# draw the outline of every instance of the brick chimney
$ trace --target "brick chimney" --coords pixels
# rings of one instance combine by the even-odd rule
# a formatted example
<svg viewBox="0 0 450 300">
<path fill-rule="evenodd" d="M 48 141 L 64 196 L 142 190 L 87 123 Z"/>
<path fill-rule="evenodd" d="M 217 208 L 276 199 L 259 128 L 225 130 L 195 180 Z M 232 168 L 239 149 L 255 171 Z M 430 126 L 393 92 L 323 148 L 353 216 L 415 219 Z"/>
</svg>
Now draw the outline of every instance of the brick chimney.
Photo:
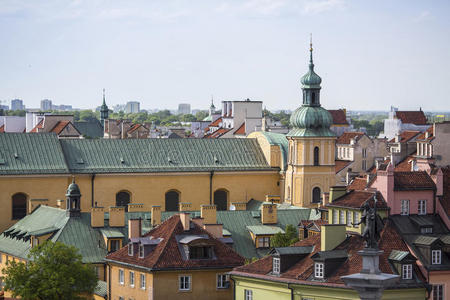
<svg viewBox="0 0 450 300">
<path fill-rule="evenodd" d="M 125 225 L 125 208 L 123 207 L 110 207 L 109 210 L 109 226 L 112 227 L 124 227 Z"/>
<path fill-rule="evenodd" d="M 264 224 L 276 224 L 277 222 L 277 205 L 273 203 L 269 202 L 263 202 L 261 206 L 261 223 Z"/>
<path fill-rule="evenodd" d="M 128 222 L 128 237 L 129 239 L 142 237 L 141 236 L 142 230 L 142 222 L 141 218 L 137 219 L 129 219 Z"/>
<path fill-rule="evenodd" d="M 188 213 L 180 213 L 180 218 L 183 226 L 183 230 L 185 231 L 189 231 L 190 229 L 190 214 Z"/>
<path fill-rule="evenodd" d="M 155 206 L 155 205 L 151 207 L 151 224 L 152 226 L 156 226 L 161 224 L 161 206 Z"/>
<path fill-rule="evenodd" d="M 102 207 L 92 207 L 91 210 L 91 227 L 104 227 L 104 208 Z"/>
<path fill-rule="evenodd" d="M 192 203 L 184 202 L 180 202 L 179 205 L 179 211 L 191 211 L 192 209 Z"/>
<path fill-rule="evenodd" d="M 321 251 L 327 251 L 332 250 L 340 244 L 346 239 L 346 225 L 344 224 L 326 224 L 321 226 Z"/>
<path fill-rule="evenodd" d="M 203 220 L 203 224 L 216 224 L 217 222 L 217 210 L 216 205 L 201 205 L 201 217 Z"/>
</svg>

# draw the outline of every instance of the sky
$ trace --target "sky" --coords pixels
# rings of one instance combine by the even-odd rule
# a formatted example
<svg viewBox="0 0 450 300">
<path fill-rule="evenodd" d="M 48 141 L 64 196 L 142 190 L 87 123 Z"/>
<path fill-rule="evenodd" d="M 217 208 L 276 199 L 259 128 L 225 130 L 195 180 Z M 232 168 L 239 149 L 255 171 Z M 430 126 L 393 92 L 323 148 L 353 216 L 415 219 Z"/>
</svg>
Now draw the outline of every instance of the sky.
<svg viewBox="0 0 450 300">
<path fill-rule="evenodd" d="M 0 99 L 4 104 L 15 98 L 23 99 L 27 107 L 39 107 L 40 99 L 51 99 L 54 104 L 69 104 L 79 108 L 94 108 L 102 103 L 102 88 L 106 88 L 107 105 L 111 106 L 129 101 L 141 101 L 141 109 L 175 109 L 179 103 L 191 103 L 192 108 L 208 109 L 212 97 L 216 104 L 225 100 L 261 100 L 269 110 L 294 109 L 301 104 L 301 76 L 307 72 L 310 33 L 313 38 L 315 71 L 322 77 L 321 103 L 328 109 L 345 108 L 352 110 L 387 110 L 393 105 L 403 110 L 450 110 L 450 1 L 379 0 L 375 1 L 347 0 L 132 0 L 0 0 Z"/>
</svg>

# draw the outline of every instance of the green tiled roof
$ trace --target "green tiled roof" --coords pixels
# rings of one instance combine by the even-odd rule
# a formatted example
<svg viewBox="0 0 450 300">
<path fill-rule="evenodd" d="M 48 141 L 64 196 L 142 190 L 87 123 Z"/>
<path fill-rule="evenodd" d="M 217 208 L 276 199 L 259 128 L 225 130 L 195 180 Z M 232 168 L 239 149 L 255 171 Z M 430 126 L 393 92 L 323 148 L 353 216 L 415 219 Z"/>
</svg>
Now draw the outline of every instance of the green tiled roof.
<svg viewBox="0 0 450 300">
<path fill-rule="evenodd" d="M 103 128 L 101 124 L 98 120 L 96 120 L 91 122 L 92 121 L 86 122 L 87 121 L 74 122 L 74 125 L 77 129 L 84 137 L 89 138 L 102 138 L 104 134 L 103 133 Z"/>
<path fill-rule="evenodd" d="M 281 255 L 293 255 L 304 254 L 308 254 L 312 252 L 314 248 L 314 246 L 293 246 L 291 247 L 281 247 L 275 248 L 271 251 Z"/>
<path fill-rule="evenodd" d="M 436 237 L 430 236 L 425 236 L 421 235 L 416 238 L 414 242 L 415 244 L 426 245 L 430 245 L 434 243 L 434 242 L 440 238 Z"/>
<path fill-rule="evenodd" d="M 102 229 L 100 230 L 103 236 L 107 238 L 123 238 L 125 237 L 123 233 L 119 230 L 115 228 L 110 228 L 106 229 Z"/>
<path fill-rule="evenodd" d="M 280 232 L 284 234 L 284 230 L 276 226 L 260 225 L 254 225 L 252 226 L 246 226 L 247 229 L 255 235 L 273 235 Z"/>
<path fill-rule="evenodd" d="M 8 175 L 21 174 L 29 174 L 68 173 L 68 169 L 65 163 L 64 156 L 56 134 L 52 133 L 0 133 L 0 174 Z"/>
<path fill-rule="evenodd" d="M 403 260 L 407 255 L 408 257 L 409 252 L 406 251 L 392 250 L 390 254 L 389 255 L 388 259 L 392 260 L 399 261 Z"/>
<path fill-rule="evenodd" d="M 87 140 L 72 139 L 74 140 L 60 140 L 70 170 L 74 173 L 149 172 L 165 172 L 222 170 L 226 171 L 243 170 L 273 170 L 267 163 L 260 147 L 254 139 L 123 139 L 109 139 Z"/>
<path fill-rule="evenodd" d="M 94 294 L 102 297 L 106 299 L 107 293 L 107 282 L 99 280 L 95 289 L 94 290 Z"/>
</svg>

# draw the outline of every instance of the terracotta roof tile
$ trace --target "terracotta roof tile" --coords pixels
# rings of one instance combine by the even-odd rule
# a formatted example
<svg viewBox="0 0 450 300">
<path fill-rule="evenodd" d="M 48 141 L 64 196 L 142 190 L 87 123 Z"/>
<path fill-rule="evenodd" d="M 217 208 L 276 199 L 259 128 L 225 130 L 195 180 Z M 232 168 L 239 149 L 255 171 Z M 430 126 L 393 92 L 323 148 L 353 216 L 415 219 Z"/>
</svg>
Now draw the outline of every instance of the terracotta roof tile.
<svg viewBox="0 0 450 300">
<path fill-rule="evenodd" d="M 38 132 L 38 129 L 42 129 L 43 127 L 44 119 L 40 119 L 42 120 L 29 132 Z"/>
<path fill-rule="evenodd" d="M 352 161 L 336 160 L 335 161 L 335 173 L 339 173 L 341 171 L 346 167 L 352 163 L 353 163 Z"/>
<path fill-rule="evenodd" d="M 244 135 L 246 134 L 245 129 L 245 122 L 243 122 L 239 128 L 233 133 L 236 135 Z"/>
<path fill-rule="evenodd" d="M 204 138 L 218 138 L 226 133 L 232 129 L 219 128 L 219 129 L 210 134 L 204 136 Z"/>
<path fill-rule="evenodd" d="M 433 139 L 434 135 L 434 126 L 430 126 L 426 131 L 420 134 L 417 138 L 417 140 L 425 140 L 426 138 L 426 133 L 428 133 L 428 138 L 426 139 L 430 140 Z"/>
<path fill-rule="evenodd" d="M 343 195 L 325 206 L 336 207 L 360 208 L 361 208 L 367 200 L 372 207 L 373 205 L 373 198 L 375 194 L 374 192 L 358 190 L 352 190 Z M 377 208 L 387 208 L 387 205 L 381 193 L 377 192 L 376 194 L 377 200 Z"/>
<path fill-rule="evenodd" d="M 336 144 L 350 144 L 350 140 L 353 139 L 357 140 L 366 134 L 363 132 L 344 132 L 342 135 L 337 138 Z"/>
<path fill-rule="evenodd" d="M 417 171 L 413 172 L 409 171 L 410 172 L 394 172 L 394 190 L 432 190 L 436 188 L 435 184 L 427 172 L 423 171 Z"/>
<path fill-rule="evenodd" d="M 405 124 L 405 123 L 419 125 L 426 125 L 427 123 L 427 119 L 423 111 L 419 110 L 420 111 L 396 111 L 396 118 L 399 119 Z"/>
<path fill-rule="evenodd" d="M 222 117 L 220 117 L 217 119 L 208 126 L 210 127 L 218 127 L 219 125 L 222 121 Z"/>
<path fill-rule="evenodd" d="M 221 268 L 241 266 L 244 262 L 244 258 L 239 255 L 230 247 L 224 244 L 212 236 L 205 230 L 193 222 L 191 229 L 187 232 L 183 230 L 183 226 L 179 215 L 174 215 L 159 226 L 149 232 L 144 236 L 163 239 L 154 249 L 153 251 L 143 258 L 139 258 L 137 253 L 133 256 L 129 256 L 127 246 L 124 247 L 113 253 L 107 255 L 106 259 L 110 260 L 158 270 L 165 269 L 181 269 L 200 268 L 204 267 L 208 268 L 213 267 Z M 182 234 L 203 235 L 207 235 L 213 246 L 216 259 L 204 259 L 200 260 L 192 259 L 183 259 L 176 236 Z"/>
<path fill-rule="evenodd" d="M 4 126 L 5 128 L 5 125 L 1 125 L 0 128 L 0 133 L 4 133 L 5 131 Z"/>
<path fill-rule="evenodd" d="M 51 132 L 58 134 L 60 134 L 64 129 L 70 122 L 71 121 L 58 121 L 56 124 L 50 131 Z"/>
<path fill-rule="evenodd" d="M 403 143 L 408 141 L 417 136 L 422 132 L 418 131 L 413 131 L 405 130 L 399 134 L 399 142 Z M 395 142 L 395 138 L 394 138 L 389 141 L 390 143 L 394 143 Z"/>
<path fill-rule="evenodd" d="M 404 159 L 395 165 L 394 171 L 405 172 L 410 172 L 412 169 L 412 162 L 416 160 L 415 159 L 414 155 L 409 155 Z"/>
<path fill-rule="evenodd" d="M 347 190 L 364 190 L 367 186 L 367 177 L 365 176 L 363 177 L 355 177 L 352 181 L 347 187 Z"/>
<path fill-rule="evenodd" d="M 332 116 L 333 118 L 333 125 L 349 125 L 349 124 L 346 118 L 346 114 L 345 110 L 341 109 L 337 110 L 328 110 Z"/>
</svg>

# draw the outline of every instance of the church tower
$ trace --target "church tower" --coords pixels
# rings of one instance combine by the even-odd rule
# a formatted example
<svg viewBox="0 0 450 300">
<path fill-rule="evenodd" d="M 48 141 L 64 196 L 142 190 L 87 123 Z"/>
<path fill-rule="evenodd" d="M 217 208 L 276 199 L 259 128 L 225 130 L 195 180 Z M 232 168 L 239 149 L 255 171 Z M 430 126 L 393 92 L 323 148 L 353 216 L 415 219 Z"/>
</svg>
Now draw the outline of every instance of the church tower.
<svg viewBox="0 0 450 300">
<path fill-rule="evenodd" d="M 107 120 L 109 116 L 109 109 L 107 105 L 106 106 L 105 97 L 105 89 L 103 89 L 103 101 L 102 105 L 100 109 L 100 120 L 102 124 L 103 128 L 104 126 L 105 120 Z"/>
<path fill-rule="evenodd" d="M 334 134 L 330 129 L 332 122 L 332 116 L 327 110 L 321 107 L 320 100 L 321 80 L 320 76 L 315 73 L 312 52 L 312 41 L 310 47 L 310 55 L 309 70 L 301 79 L 303 95 L 303 103 L 301 107 L 297 108 L 291 116 L 290 121 L 291 129 L 287 136 L 289 147 L 288 167 L 286 172 L 285 183 L 285 201 L 294 205 L 304 207 L 316 207 L 320 204 L 323 192 L 329 192 L 329 188 L 335 184 L 335 142 L 336 138 Z"/>
</svg>

